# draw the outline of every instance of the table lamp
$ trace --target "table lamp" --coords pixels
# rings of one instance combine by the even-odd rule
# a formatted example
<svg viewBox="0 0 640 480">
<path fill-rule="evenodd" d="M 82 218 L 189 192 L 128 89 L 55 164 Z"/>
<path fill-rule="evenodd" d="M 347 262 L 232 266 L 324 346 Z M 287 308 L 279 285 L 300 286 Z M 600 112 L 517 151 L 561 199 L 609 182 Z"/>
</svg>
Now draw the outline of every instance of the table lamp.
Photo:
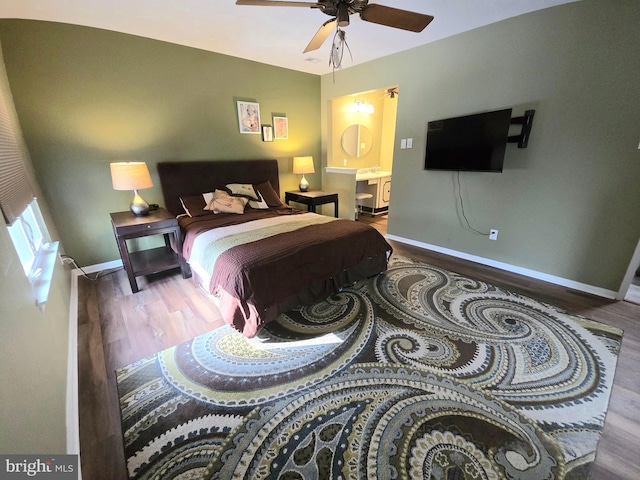
<svg viewBox="0 0 640 480">
<path fill-rule="evenodd" d="M 151 188 L 153 184 L 147 166 L 145 162 L 116 162 L 110 164 L 113 190 L 133 190 L 134 196 L 129 208 L 133 214 L 137 216 L 143 216 L 148 214 L 149 210 L 149 205 L 138 193 L 139 189 Z"/>
<path fill-rule="evenodd" d="M 293 174 L 302 174 L 302 178 L 299 185 L 299 189 L 302 193 L 308 191 L 309 185 L 308 181 L 305 179 L 304 174 L 311 173 L 315 173 L 313 160 L 313 156 L 306 156 L 302 157 L 293 157 Z"/>
</svg>

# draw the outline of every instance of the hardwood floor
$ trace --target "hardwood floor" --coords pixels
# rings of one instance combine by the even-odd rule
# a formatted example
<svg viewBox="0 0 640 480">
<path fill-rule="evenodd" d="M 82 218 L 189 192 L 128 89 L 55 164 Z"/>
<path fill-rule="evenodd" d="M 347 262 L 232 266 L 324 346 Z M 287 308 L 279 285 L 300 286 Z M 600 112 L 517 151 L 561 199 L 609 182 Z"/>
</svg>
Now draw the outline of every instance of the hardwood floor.
<svg viewBox="0 0 640 480">
<path fill-rule="evenodd" d="M 142 358 L 218 327 L 223 324 L 212 301 L 189 280 L 182 279 L 179 270 L 140 279 L 141 292 L 132 294 L 124 271 L 120 269 L 104 275 L 94 281 L 79 277 L 78 342 L 81 466 L 84 479 L 127 479 L 122 444 L 118 402 L 114 370 Z M 390 241 L 398 254 L 474 277 L 625 330 L 609 409 L 593 472 L 592 479 L 622 479 L 635 480 L 640 478 L 640 376 L 637 372 L 640 361 L 640 305 L 608 300 L 477 264 Z"/>
<path fill-rule="evenodd" d="M 213 302 L 189 280 L 183 279 L 179 270 L 138 279 L 141 292 L 132 295 L 127 276 L 122 268 L 91 281 L 82 277 L 78 278 L 78 365 L 81 467 L 84 480 L 127 479 L 123 448 L 115 373 L 116 369 L 221 326 L 223 323 Z"/>
</svg>

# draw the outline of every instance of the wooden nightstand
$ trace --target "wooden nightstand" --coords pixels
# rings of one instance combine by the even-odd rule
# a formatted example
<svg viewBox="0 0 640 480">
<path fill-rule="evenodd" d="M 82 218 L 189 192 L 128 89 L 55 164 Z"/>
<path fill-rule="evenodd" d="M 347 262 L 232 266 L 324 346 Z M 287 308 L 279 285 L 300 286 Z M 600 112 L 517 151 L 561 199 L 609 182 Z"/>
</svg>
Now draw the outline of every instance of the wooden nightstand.
<svg viewBox="0 0 640 480">
<path fill-rule="evenodd" d="M 289 191 L 285 192 L 285 203 L 288 205 L 290 201 L 301 203 L 307 205 L 308 211 L 315 212 L 316 210 L 316 206 L 330 203 L 334 203 L 334 216 L 338 217 L 338 193 L 329 193 L 321 191 L 311 190 L 306 192 L 298 191 Z"/>
<path fill-rule="evenodd" d="M 112 213 L 110 214 L 114 232 L 125 270 L 128 276 L 133 294 L 139 291 L 136 280 L 136 276 L 142 276 L 180 267 L 183 278 L 188 278 L 190 274 L 189 268 L 181 255 L 172 249 L 170 235 L 174 244 L 179 251 L 182 245 L 181 231 L 176 218 L 163 208 L 151 211 L 145 216 L 136 216 L 129 211 Z M 164 235 L 165 246 L 134 252 L 129 252 L 126 241 L 151 235 Z"/>
</svg>

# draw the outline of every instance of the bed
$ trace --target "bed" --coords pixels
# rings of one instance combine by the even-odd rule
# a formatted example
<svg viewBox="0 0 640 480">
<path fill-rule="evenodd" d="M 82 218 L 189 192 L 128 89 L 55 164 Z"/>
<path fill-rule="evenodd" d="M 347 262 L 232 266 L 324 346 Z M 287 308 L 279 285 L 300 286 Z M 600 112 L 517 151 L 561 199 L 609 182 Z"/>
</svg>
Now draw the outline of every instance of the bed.
<svg viewBox="0 0 640 480">
<path fill-rule="evenodd" d="M 248 338 L 257 335 L 266 323 L 275 319 L 281 313 L 297 306 L 309 304 L 338 292 L 344 286 L 384 271 L 392 249 L 380 233 L 370 226 L 359 222 L 309 213 L 284 205 L 280 199 L 278 165 L 277 160 L 234 160 L 230 161 L 201 161 L 159 162 L 158 170 L 166 208 L 177 217 L 183 234 L 182 254 L 189 265 L 195 281 L 214 297 L 225 321 Z M 247 204 L 241 211 L 230 212 L 237 207 L 238 198 Z"/>
</svg>

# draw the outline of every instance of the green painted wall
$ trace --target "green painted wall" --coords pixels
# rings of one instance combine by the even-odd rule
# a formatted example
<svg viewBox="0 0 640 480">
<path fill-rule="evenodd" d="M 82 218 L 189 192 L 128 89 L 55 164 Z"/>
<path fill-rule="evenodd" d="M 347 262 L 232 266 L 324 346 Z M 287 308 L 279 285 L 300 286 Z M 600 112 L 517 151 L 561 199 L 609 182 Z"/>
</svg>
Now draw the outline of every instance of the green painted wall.
<svg viewBox="0 0 640 480">
<path fill-rule="evenodd" d="M 120 160 L 142 160 L 148 163 L 155 187 L 140 192 L 149 203 L 163 203 L 155 164 L 164 160 L 183 160 L 277 158 L 280 166 L 282 191 L 297 188 L 299 179 L 291 173 L 293 155 L 313 155 L 316 162 L 316 172 L 320 171 L 320 77 L 163 42 L 102 30 L 56 23 L 15 20 L 1 20 L 0 31 L 8 74 L 18 114 L 37 175 L 62 237 L 66 250 L 81 266 L 119 259 L 108 213 L 127 209 L 133 193 L 112 190 L 108 163 Z M 262 143 L 260 135 L 239 134 L 236 100 L 259 102 L 262 124 L 272 124 L 271 115 L 283 115 L 289 118 L 289 139 Z M 321 174 L 307 176 L 312 187 L 320 187 Z"/>
<path fill-rule="evenodd" d="M 4 222 L 0 222 L 0 323 L 2 327 L 0 338 L 0 426 L 0 451 L 4 454 L 60 454 L 66 452 L 66 392 L 68 339 L 70 307 L 70 274 L 56 261 L 50 292 L 44 313 L 36 305 L 34 296 Z M 0 51 L 0 94 L 5 100 L 10 111 L 13 110 L 10 91 Z M 57 239 L 56 229 L 49 215 L 46 202 L 40 198 L 39 204 L 53 240 Z M 19 132 L 19 124 L 14 114 L 14 131 Z M 24 151 L 24 143 L 18 135 L 18 145 Z M 38 185 L 34 185 L 35 191 L 39 191 Z M 28 173 L 32 169 L 27 165 Z"/>
<path fill-rule="evenodd" d="M 640 105 L 640 3 L 634 0 L 586 0 L 517 17 L 346 70 L 322 77 L 323 155 L 330 144 L 328 124 L 331 98 L 391 85 L 399 85 L 397 121 L 389 227 L 390 234 L 607 289 L 617 291 L 640 236 Z M 471 225 L 480 230 L 499 229 L 499 240 L 493 241 L 468 229 L 460 213 L 455 174 L 423 171 L 426 121 L 496 109 L 513 106 L 515 116 L 534 108 L 536 112 L 529 148 L 521 150 L 508 146 L 503 174 L 467 173 L 460 174 L 465 210 Z M 400 138 L 413 137 L 414 149 L 399 150 Z"/>
</svg>

